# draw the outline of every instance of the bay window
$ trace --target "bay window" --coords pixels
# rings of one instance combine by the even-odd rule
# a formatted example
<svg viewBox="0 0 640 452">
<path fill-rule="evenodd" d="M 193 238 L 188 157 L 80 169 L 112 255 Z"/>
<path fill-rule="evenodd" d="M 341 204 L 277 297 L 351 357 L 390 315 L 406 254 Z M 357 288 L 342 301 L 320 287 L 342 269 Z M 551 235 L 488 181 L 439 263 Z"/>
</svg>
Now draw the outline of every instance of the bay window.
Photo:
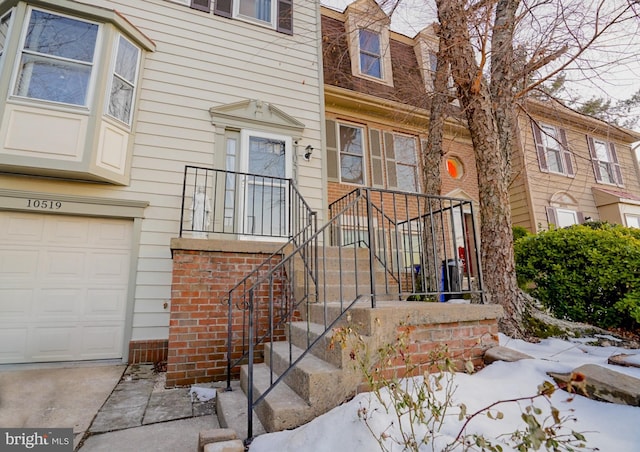
<svg viewBox="0 0 640 452">
<path fill-rule="evenodd" d="M 122 36 L 119 36 L 111 85 L 108 107 L 108 114 L 126 124 L 130 124 L 139 63 L 140 55 L 140 49 Z"/>
<path fill-rule="evenodd" d="M 21 55 L 14 91 L 16 96 L 82 106 L 88 106 L 89 95 L 100 26 L 95 23 L 35 9 L 31 9 L 28 23 L 23 40 Z"/>
</svg>

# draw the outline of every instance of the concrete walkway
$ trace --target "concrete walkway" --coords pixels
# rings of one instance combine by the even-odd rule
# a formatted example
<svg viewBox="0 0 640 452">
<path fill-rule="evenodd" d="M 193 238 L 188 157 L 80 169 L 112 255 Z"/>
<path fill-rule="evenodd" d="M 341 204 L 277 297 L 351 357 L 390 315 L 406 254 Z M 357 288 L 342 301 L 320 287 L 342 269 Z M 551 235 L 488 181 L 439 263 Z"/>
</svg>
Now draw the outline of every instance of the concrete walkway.
<svg viewBox="0 0 640 452">
<path fill-rule="evenodd" d="M 0 426 L 7 428 L 74 428 L 74 450 L 84 452 L 102 451 L 169 452 L 196 451 L 200 431 L 218 427 L 214 400 L 203 402 L 189 395 L 190 388 L 164 389 L 164 373 L 155 372 L 152 365 L 136 365 L 83 363 L 79 364 L 66 363 L 47 367 L 31 365 L 0 366 Z M 208 387 L 214 386 L 204 384 L 197 386 Z"/>
</svg>

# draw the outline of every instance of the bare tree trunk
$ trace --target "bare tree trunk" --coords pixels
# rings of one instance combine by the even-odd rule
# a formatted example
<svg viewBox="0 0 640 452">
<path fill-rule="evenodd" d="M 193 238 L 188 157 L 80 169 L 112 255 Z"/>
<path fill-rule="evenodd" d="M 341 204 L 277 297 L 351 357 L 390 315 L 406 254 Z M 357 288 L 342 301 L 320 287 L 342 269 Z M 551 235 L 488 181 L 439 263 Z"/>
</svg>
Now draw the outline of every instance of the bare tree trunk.
<svg viewBox="0 0 640 452">
<path fill-rule="evenodd" d="M 481 253 L 486 303 L 500 303 L 506 312 L 501 324 L 503 331 L 512 336 L 523 337 L 522 320 L 524 305 L 516 280 L 511 225 L 511 215 L 508 191 L 511 147 L 513 143 L 514 108 L 512 90 L 509 68 L 500 67 L 509 57 L 494 56 L 493 60 L 498 66 L 493 69 L 504 73 L 498 75 L 499 83 L 490 89 L 483 73 L 486 60 L 486 47 L 482 47 L 480 65 L 476 60 L 469 33 L 469 21 L 463 0 L 436 0 L 443 44 L 447 50 L 454 80 L 458 88 L 458 96 L 466 116 L 474 148 L 478 175 L 481 219 Z M 499 0 L 496 12 L 496 25 L 503 26 L 495 37 L 498 53 L 507 51 L 512 47 L 504 40 L 512 40 L 514 13 L 519 1 L 511 0 Z M 484 11 L 487 19 L 492 11 Z"/>
<path fill-rule="evenodd" d="M 445 116 L 445 109 L 448 104 L 449 96 L 447 85 L 449 74 L 448 61 L 444 53 L 441 45 L 438 49 L 436 70 L 433 82 L 434 89 L 431 100 L 428 139 L 423 150 L 423 168 L 425 188 L 425 194 L 436 196 L 441 195 L 442 178 L 441 173 L 442 161 L 444 153 L 443 148 L 443 140 Z M 439 279 L 438 264 L 444 255 L 443 230 L 443 225 L 441 221 L 434 221 L 433 217 L 429 216 L 429 228 L 425 223 L 423 246 L 427 262 L 434 262 L 434 271 L 426 271 L 422 273 L 423 287 L 429 287 L 431 291 L 438 291 Z M 429 208 L 431 212 L 437 212 L 443 209 L 440 201 L 430 201 Z M 428 281 L 423 280 L 428 277 Z"/>
</svg>

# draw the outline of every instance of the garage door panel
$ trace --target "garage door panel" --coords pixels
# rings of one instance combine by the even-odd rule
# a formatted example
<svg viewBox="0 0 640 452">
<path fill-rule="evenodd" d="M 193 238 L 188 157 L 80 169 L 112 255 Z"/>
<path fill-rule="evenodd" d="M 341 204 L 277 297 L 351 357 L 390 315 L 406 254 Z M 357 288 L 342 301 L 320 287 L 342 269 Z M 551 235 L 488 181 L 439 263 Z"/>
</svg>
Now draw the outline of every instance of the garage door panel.
<svg viewBox="0 0 640 452">
<path fill-rule="evenodd" d="M 80 251 L 49 250 L 43 253 L 41 260 L 42 264 L 41 271 L 41 279 L 44 281 L 54 281 L 58 282 L 65 281 L 65 282 L 74 281 L 80 282 L 84 280 L 85 276 L 86 262 L 86 252 Z"/>
<path fill-rule="evenodd" d="M 27 347 L 28 329 L 25 325 L 24 327 L 4 328 L 0 329 L 0 363 L 13 363 L 24 362 L 27 354 Z"/>
<path fill-rule="evenodd" d="M 125 245 L 131 242 L 132 229 L 125 224 L 116 224 L 112 222 L 107 222 L 103 221 L 95 225 L 95 234 L 91 235 L 90 243 L 92 246 L 110 249 L 117 249 L 128 250 L 129 248 Z"/>
<path fill-rule="evenodd" d="M 35 299 L 34 308 L 32 314 L 34 321 L 41 323 L 46 323 L 60 321 L 76 321 L 81 320 L 81 314 L 79 310 L 82 306 L 86 294 L 85 290 L 79 288 L 75 289 L 59 288 L 42 288 Z"/>
<path fill-rule="evenodd" d="M 82 218 L 59 216 L 54 216 L 51 221 L 48 221 L 45 230 L 45 238 L 49 243 L 68 244 L 78 246 L 82 246 L 88 244 L 90 231 L 89 224 L 90 218 Z"/>
<path fill-rule="evenodd" d="M 123 344 L 133 231 L 133 222 L 128 220 L 0 211 L 0 362 L 8 363 L 121 358 L 123 354 Z"/>
<path fill-rule="evenodd" d="M 18 280 L 33 280 L 36 276 L 38 262 L 40 253 L 36 250 L 8 248 L 10 249 L 3 249 L 0 255 L 0 281 L 10 284 Z"/>
<path fill-rule="evenodd" d="M 34 296 L 34 289 L 22 289 L 0 288 L 0 319 L 16 321 L 21 320 L 26 320 L 31 313 Z"/>
<path fill-rule="evenodd" d="M 112 357 L 112 350 L 119 347 L 122 343 L 123 337 L 123 327 L 117 322 L 112 325 L 93 326 L 89 325 L 83 327 L 82 335 L 84 339 L 81 344 L 81 348 L 80 353 L 83 359 L 106 359 Z"/>
<path fill-rule="evenodd" d="M 128 281 L 130 264 L 129 263 L 130 258 L 127 252 L 92 252 L 86 261 L 90 263 L 87 268 L 88 275 L 87 276 L 90 280 L 99 283 L 111 282 L 114 283 L 125 283 Z"/>
<path fill-rule="evenodd" d="M 72 360 L 77 353 L 77 345 L 80 339 L 79 334 L 79 329 L 76 325 L 71 325 L 59 324 L 61 325 L 49 327 L 43 326 L 32 328 L 29 334 L 29 350 L 34 361 L 59 361 Z"/>
<path fill-rule="evenodd" d="M 43 241 L 44 233 L 44 220 L 42 216 L 29 214 L 13 213 L 15 214 L 0 216 L 0 243 L 14 244 L 18 241 L 26 244 L 35 245 Z"/>
<path fill-rule="evenodd" d="M 94 320 L 99 319 L 103 320 L 124 321 L 124 309 L 126 302 L 126 292 L 120 289 L 115 288 L 105 288 L 103 289 L 91 289 L 87 291 L 86 301 L 84 305 L 84 320 Z"/>
</svg>

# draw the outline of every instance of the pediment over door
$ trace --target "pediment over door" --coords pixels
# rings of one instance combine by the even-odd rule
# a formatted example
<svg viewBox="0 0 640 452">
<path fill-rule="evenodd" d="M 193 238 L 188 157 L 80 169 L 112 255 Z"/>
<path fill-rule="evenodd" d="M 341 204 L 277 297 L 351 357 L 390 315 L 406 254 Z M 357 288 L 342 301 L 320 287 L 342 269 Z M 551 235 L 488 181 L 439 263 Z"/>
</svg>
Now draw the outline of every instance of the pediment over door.
<svg viewBox="0 0 640 452">
<path fill-rule="evenodd" d="M 305 128 L 304 124 L 272 104 L 260 100 L 252 99 L 210 108 L 210 112 L 212 123 L 217 127 L 226 128 L 230 127 L 242 129 L 248 129 L 261 130 L 295 136 L 300 136 Z"/>
</svg>

